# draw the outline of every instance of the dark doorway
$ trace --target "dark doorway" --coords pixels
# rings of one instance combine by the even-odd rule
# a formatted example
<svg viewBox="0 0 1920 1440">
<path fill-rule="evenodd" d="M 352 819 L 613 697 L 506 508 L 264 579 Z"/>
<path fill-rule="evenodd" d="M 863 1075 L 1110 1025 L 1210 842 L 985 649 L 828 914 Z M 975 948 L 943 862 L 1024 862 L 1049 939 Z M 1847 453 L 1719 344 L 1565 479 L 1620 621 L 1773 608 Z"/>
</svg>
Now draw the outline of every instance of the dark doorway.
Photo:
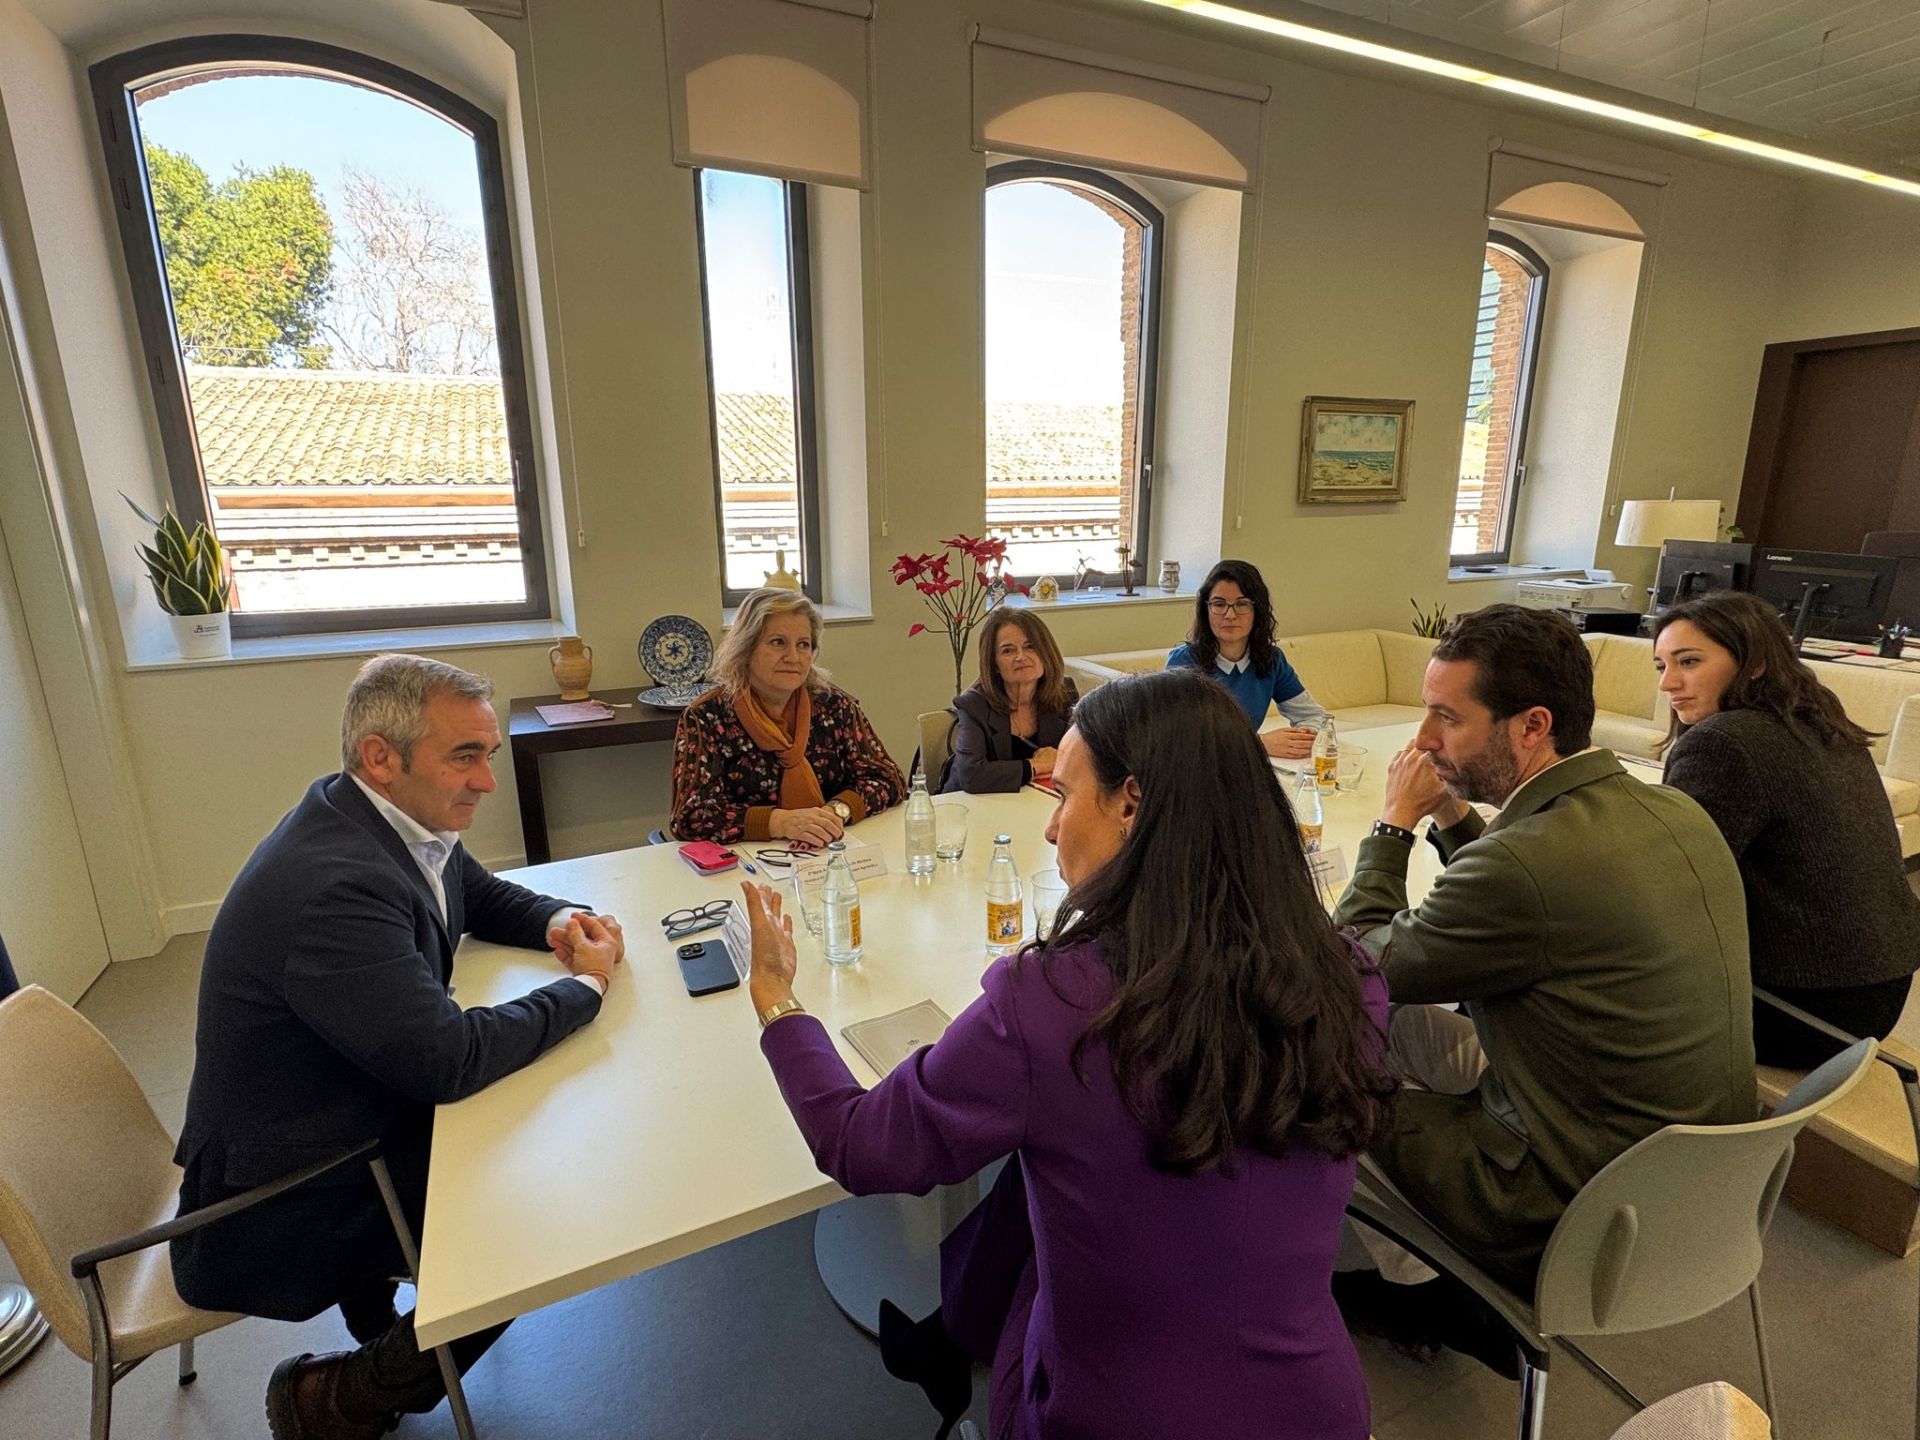
<svg viewBox="0 0 1920 1440">
<path fill-rule="evenodd" d="M 1900 330 L 1770 345 L 1763 361 L 1737 518 L 1748 539 L 1758 544 L 1857 553 L 1870 530 L 1920 530 L 1920 330 Z"/>
</svg>

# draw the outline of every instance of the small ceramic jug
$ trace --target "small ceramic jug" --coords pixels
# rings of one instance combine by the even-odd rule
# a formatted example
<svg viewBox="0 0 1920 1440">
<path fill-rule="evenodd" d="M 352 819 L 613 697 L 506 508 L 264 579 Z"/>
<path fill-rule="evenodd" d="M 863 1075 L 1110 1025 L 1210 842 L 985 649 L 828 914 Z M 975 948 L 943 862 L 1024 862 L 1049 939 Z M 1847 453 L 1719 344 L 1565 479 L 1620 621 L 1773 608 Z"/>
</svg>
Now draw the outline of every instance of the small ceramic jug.
<svg viewBox="0 0 1920 1440">
<path fill-rule="evenodd" d="M 1176 560 L 1164 560 L 1162 564 L 1159 585 L 1162 590 L 1170 594 L 1178 592 L 1180 576 L 1180 562 Z"/>
<path fill-rule="evenodd" d="M 592 650 L 577 637 L 567 637 L 551 648 L 549 654 L 551 667 L 563 700 L 576 701 L 587 699 L 592 670 Z"/>
</svg>

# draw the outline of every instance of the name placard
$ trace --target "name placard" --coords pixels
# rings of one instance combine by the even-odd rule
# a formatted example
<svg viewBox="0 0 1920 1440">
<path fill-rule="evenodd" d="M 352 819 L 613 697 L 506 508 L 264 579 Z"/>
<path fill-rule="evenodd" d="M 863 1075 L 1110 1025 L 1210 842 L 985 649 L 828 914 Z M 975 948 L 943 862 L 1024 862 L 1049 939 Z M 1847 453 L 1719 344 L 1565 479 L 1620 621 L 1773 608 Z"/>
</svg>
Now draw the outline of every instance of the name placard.
<svg viewBox="0 0 1920 1440">
<path fill-rule="evenodd" d="M 1307 857 L 1317 885 L 1335 893 L 1346 884 L 1350 877 L 1348 862 L 1342 847 L 1332 846 L 1310 853 Z"/>
<path fill-rule="evenodd" d="M 878 846 L 866 841 L 848 840 L 845 844 L 846 858 L 856 882 L 887 875 L 888 871 L 885 855 Z M 795 857 L 795 871 L 808 886 L 823 883 L 829 857 L 827 851 L 823 850 L 805 857 Z"/>
</svg>

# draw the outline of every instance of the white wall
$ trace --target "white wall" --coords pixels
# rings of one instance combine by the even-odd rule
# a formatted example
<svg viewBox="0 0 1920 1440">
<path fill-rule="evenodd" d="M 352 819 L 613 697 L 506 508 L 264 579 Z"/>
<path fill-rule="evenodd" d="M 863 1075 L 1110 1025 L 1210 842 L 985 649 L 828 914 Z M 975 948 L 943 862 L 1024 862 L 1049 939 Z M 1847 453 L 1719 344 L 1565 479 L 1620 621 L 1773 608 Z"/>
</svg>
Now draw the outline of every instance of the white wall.
<svg viewBox="0 0 1920 1440">
<path fill-rule="evenodd" d="M 1776 342 L 1920 326 L 1920 203 L 1896 194 L 1825 180 L 1809 180 L 1796 210 L 1793 237 L 1779 308 L 1769 317 L 1766 340 Z"/>
<path fill-rule="evenodd" d="M 1649 251 L 1595 557 L 1632 580 L 1651 575 L 1651 555 L 1611 547 L 1612 505 L 1657 470 L 1687 477 L 1680 492 L 1734 496 L 1763 340 L 1777 327 L 1792 218 L 1804 187 L 1778 172 L 1566 125 L 1477 93 L 1414 89 L 1260 50 L 1038 0 L 919 0 L 875 8 L 875 191 L 861 200 L 868 441 L 864 534 L 873 618 L 830 628 L 822 657 L 868 708 L 890 748 L 912 754 L 914 714 L 945 700 L 949 661 L 937 637 L 906 638 L 920 609 L 885 573 L 893 555 L 983 523 L 982 158 L 969 149 L 968 24 L 974 20 L 1274 87 L 1257 190 L 1239 220 L 1232 404 L 1223 433 L 1181 437 L 1181 454 L 1218 445 L 1225 472 L 1217 547 L 1260 564 L 1277 586 L 1285 631 L 1406 622 L 1408 597 L 1472 609 L 1489 587 L 1446 582 L 1448 532 L 1484 236 L 1489 137 L 1669 172 L 1658 241 Z M 549 481 L 571 507 L 551 537 L 571 571 L 574 622 L 598 655 L 597 684 L 638 683 L 634 640 L 653 615 L 682 610 L 719 629 L 719 568 L 690 174 L 670 163 L 658 9 L 626 0 L 580 0 L 533 9 L 538 75 L 525 24 L 489 22 L 513 48 L 543 286 L 536 315 L 557 399 Z M 202 924 L 250 849 L 313 777 L 334 765 L 338 701 L 355 661 L 331 657 L 210 668 L 123 671 L 116 691 L 170 924 Z M 99 207 L 49 205 L 5 228 L 20 263 L 44 275 L 60 314 L 50 362 L 65 361 L 77 426 L 139 403 L 130 378 L 133 328 Z M 1308 394 L 1395 396 L 1416 401 L 1408 500 L 1394 506 L 1302 507 L 1294 499 L 1301 401 Z M 653 746 L 549 761 L 548 807 L 560 856 L 632 842 L 665 815 L 667 747 Z M 378 29 L 382 54 L 432 70 L 443 21 L 490 45 L 480 21 L 423 0 L 333 6 L 330 38 L 356 25 Z M 1182 606 L 1067 613 L 1055 626 L 1068 653 L 1168 644 L 1186 628 Z M 488 671 L 506 696 L 551 690 L 544 642 L 432 653 Z M 158 484 L 150 430 L 143 454 L 82 435 L 85 485 Z M 83 114 L 41 117 L 50 148 L 32 164 L 98 185 Z M 117 32 L 153 39 L 150 8 L 92 0 L 82 40 L 90 57 L 118 47 Z M 521 851 L 510 785 L 483 810 L 469 841 L 483 860 L 509 860 Z M 1894 285 L 1865 253 L 1831 286 L 1866 311 Z M 126 595 L 125 536 L 82 558 L 98 596 Z M 23 0 L 0 0 L 0 52 L 21 26 Z M 169 0 L 169 25 L 231 25 Z M 35 104 L 79 106 L 40 79 Z M 67 510 L 77 530 L 96 533 L 83 497 Z"/>
</svg>

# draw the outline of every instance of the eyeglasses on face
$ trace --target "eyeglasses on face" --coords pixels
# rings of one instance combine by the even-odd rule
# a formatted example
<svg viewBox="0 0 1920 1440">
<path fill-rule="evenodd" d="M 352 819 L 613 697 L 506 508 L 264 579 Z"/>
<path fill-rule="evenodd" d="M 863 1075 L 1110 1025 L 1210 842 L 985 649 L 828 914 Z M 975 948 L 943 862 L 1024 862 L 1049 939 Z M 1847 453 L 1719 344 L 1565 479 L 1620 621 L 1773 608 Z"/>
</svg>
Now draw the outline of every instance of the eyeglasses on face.
<svg viewBox="0 0 1920 1440">
<path fill-rule="evenodd" d="M 724 923 L 733 904 L 732 899 L 718 899 L 699 906 L 675 910 L 661 920 L 667 940 L 675 940 L 718 927 Z"/>
<path fill-rule="evenodd" d="M 1255 608 L 1253 600 L 1244 597 L 1230 601 L 1222 598 L 1210 599 L 1207 603 L 1207 608 L 1212 615 L 1225 616 L 1229 614 L 1246 615 L 1251 614 Z"/>
</svg>

